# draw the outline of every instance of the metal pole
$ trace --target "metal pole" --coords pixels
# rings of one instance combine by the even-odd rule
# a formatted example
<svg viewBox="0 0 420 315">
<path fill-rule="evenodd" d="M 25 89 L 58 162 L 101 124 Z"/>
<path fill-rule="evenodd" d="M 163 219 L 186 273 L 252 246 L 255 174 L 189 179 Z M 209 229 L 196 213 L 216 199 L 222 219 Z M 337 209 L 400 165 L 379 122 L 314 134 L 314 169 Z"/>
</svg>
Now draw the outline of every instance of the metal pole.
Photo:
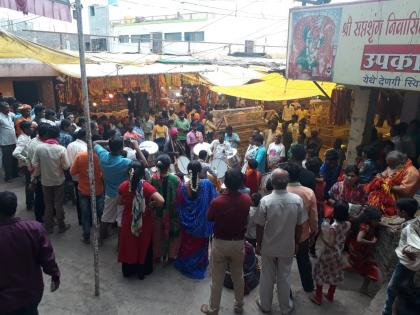
<svg viewBox="0 0 420 315">
<path fill-rule="evenodd" d="M 94 278 L 95 288 L 94 292 L 95 296 L 99 296 L 99 255 L 98 232 L 98 219 L 96 209 L 96 197 L 95 182 L 94 169 L 93 154 L 92 135 L 90 123 L 90 114 L 88 94 L 88 85 L 86 71 L 85 53 L 83 29 L 82 18 L 82 9 L 81 0 L 75 0 L 75 6 L 77 18 L 78 39 L 80 64 L 83 101 L 84 114 L 86 118 L 86 139 L 88 151 L 88 173 L 90 188 L 91 209 L 92 215 L 93 233 L 94 265 Z"/>
<path fill-rule="evenodd" d="M 335 105 L 333 101 L 329 95 L 328 94 L 317 81 L 313 81 L 313 82 L 326 98 L 328 98 L 328 100 L 332 103 L 330 104 Z"/>
</svg>

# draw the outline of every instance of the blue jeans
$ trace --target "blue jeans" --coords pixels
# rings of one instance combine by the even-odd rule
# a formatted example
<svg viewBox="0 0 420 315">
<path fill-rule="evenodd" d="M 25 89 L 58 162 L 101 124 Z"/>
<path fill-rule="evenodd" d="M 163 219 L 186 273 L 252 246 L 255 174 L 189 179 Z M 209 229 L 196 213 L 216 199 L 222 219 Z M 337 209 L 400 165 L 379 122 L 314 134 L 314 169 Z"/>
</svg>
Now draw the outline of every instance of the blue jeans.
<svg viewBox="0 0 420 315">
<path fill-rule="evenodd" d="M 82 222 L 83 236 L 86 240 L 90 238 L 90 231 L 92 224 L 91 201 L 90 196 L 87 196 L 80 194 L 80 198 L 81 218 Z M 96 210 L 98 218 L 99 222 L 102 215 L 104 207 L 104 195 L 99 195 L 101 196 L 96 196 Z"/>
<path fill-rule="evenodd" d="M 398 262 L 395 268 L 391 278 L 388 284 L 387 291 L 387 297 L 382 315 L 392 315 L 392 308 L 398 292 L 399 286 L 404 282 L 414 277 L 415 272 L 407 268 L 399 262 Z"/>
</svg>

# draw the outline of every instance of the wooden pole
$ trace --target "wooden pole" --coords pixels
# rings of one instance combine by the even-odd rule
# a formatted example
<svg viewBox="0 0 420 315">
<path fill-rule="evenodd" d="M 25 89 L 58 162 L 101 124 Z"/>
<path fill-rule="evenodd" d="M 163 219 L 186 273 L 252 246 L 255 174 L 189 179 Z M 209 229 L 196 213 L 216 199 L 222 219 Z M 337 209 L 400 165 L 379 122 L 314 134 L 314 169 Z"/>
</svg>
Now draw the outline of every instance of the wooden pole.
<svg viewBox="0 0 420 315">
<path fill-rule="evenodd" d="M 99 296 L 100 292 L 99 283 L 99 255 L 98 232 L 98 219 L 96 209 L 96 197 L 95 182 L 94 169 L 93 154 L 92 135 L 90 123 L 90 114 L 88 92 L 88 84 L 86 71 L 85 52 L 82 18 L 82 6 L 80 0 L 75 0 L 75 5 L 77 22 L 78 36 L 79 52 L 81 76 L 81 81 L 83 100 L 83 104 L 84 114 L 86 118 L 86 139 L 88 151 L 88 173 L 90 189 L 91 209 L 92 214 L 93 236 L 94 264 L 94 292 L 95 296 Z"/>
</svg>

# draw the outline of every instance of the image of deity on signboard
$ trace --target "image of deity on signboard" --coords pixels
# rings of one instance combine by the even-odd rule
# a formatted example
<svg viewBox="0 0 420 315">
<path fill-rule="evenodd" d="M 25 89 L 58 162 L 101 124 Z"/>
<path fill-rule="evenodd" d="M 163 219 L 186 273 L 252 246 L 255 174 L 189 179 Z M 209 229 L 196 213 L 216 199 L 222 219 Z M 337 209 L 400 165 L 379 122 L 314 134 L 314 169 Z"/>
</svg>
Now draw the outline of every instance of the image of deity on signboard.
<svg viewBox="0 0 420 315">
<path fill-rule="evenodd" d="M 341 8 L 324 8 L 321 10 L 298 10 L 291 13 L 291 23 L 289 37 L 288 66 L 288 77 L 294 79 L 332 81 L 333 77 L 333 70 L 341 19 Z"/>
</svg>

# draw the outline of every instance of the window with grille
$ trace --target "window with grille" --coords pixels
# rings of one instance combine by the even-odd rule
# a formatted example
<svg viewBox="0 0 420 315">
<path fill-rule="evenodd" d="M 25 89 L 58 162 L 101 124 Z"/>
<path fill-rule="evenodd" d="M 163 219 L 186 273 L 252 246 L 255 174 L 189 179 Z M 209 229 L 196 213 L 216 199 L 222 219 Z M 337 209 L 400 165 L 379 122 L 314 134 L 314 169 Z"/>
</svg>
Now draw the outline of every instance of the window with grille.
<svg viewBox="0 0 420 315">
<path fill-rule="evenodd" d="M 129 35 L 121 35 L 117 38 L 119 39 L 119 43 L 129 43 Z"/>
<path fill-rule="evenodd" d="M 131 35 L 131 42 L 133 43 L 150 42 L 150 34 L 143 34 L 139 35 Z"/>
<path fill-rule="evenodd" d="M 204 41 L 204 32 L 185 32 L 184 35 L 184 40 L 186 41 L 193 42 L 197 42 Z"/>
<path fill-rule="evenodd" d="M 165 41 L 182 41 L 182 33 L 180 32 L 175 32 L 173 33 L 165 33 L 164 36 Z"/>
</svg>

